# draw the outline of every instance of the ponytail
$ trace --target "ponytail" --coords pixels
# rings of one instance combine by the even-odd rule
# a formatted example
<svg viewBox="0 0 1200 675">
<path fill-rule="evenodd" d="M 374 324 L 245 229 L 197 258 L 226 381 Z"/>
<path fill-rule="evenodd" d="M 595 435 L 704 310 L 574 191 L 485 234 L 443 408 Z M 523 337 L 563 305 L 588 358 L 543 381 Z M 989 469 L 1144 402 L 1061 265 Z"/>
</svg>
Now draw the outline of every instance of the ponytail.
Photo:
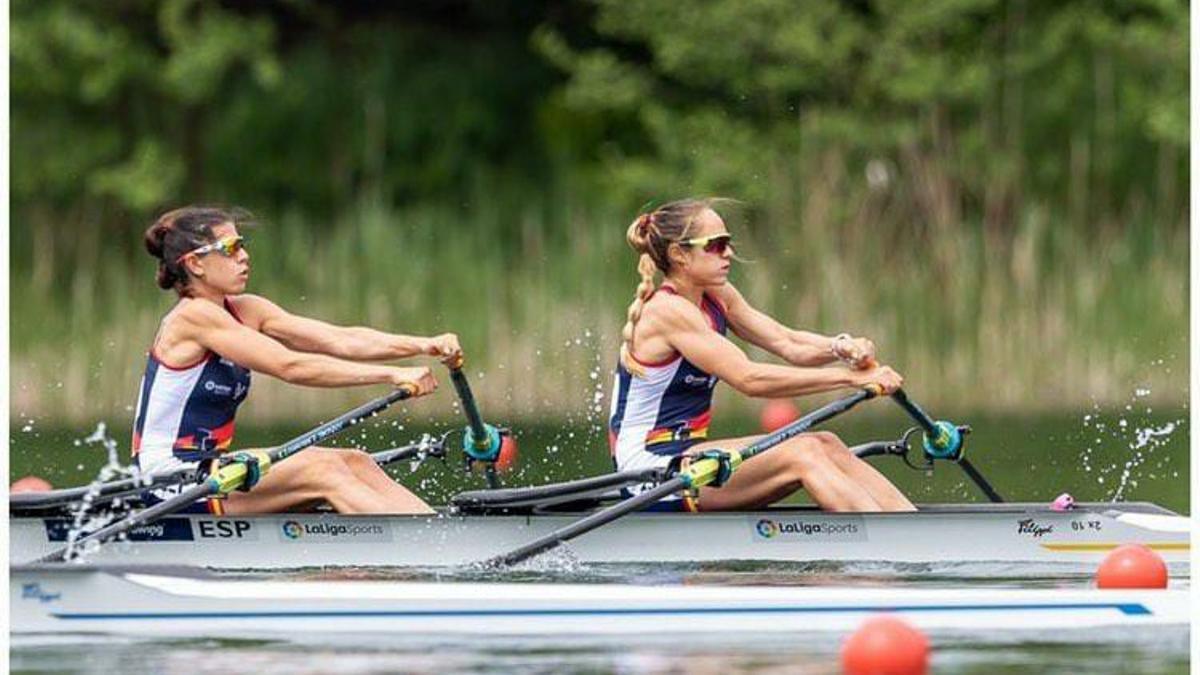
<svg viewBox="0 0 1200 675">
<path fill-rule="evenodd" d="M 696 216 L 710 207 L 715 200 L 709 199 L 687 199 L 666 204 L 653 211 L 639 215 L 626 231 L 627 242 L 639 255 L 637 270 L 641 279 L 634 298 L 627 311 L 627 320 L 622 330 L 621 363 L 632 374 L 639 376 L 644 374 L 645 370 L 632 355 L 636 324 L 640 320 L 645 304 L 654 293 L 656 272 L 662 272 L 665 276 L 670 270 L 668 251 L 670 244 L 681 241 L 686 238 Z"/>
</svg>

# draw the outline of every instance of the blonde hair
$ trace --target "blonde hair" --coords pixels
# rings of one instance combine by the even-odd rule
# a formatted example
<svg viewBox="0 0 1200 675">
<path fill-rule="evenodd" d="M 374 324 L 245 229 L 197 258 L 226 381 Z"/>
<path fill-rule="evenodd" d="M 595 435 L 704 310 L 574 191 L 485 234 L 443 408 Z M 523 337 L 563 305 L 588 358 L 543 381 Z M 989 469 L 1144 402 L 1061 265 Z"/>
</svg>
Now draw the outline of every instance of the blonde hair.
<svg viewBox="0 0 1200 675">
<path fill-rule="evenodd" d="M 709 208 L 718 200 L 713 198 L 703 199 L 685 199 L 666 204 L 652 211 L 640 214 L 629 227 L 626 233 L 627 242 L 639 255 L 637 270 L 641 279 L 632 302 L 627 309 L 627 320 L 622 330 L 621 362 L 630 373 L 637 376 L 644 375 L 645 369 L 632 356 L 635 327 L 641 317 L 645 304 L 655 291 L 655 272 L 670 273 L 669 246 L 687 238 L 697 216 Z"/>
</svg>

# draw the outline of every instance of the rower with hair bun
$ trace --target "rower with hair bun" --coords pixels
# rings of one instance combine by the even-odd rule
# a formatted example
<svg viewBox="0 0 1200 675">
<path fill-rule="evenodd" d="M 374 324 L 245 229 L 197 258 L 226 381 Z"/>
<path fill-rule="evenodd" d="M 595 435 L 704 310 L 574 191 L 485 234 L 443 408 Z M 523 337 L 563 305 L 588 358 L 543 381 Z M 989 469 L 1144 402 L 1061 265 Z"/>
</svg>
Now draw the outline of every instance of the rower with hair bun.
<svg viewBox="0 0 1200 675">
<path fill-rule="evenodd" d="M 417 396 L 431 394 L 438 385 L 428 367 L 399 367 L 378 362 L 428 355 L 452 364 L 461 361 L 462 351 L 454 333 L 425 338 L 393 334 L 362 327 L 342 327 L 289 313 L 264 297 L 246 293 L 251 261 L 239 229 L 248 224 L 248 214 L 240 209 L 188 206 L 162 215 L 145 233 L 145 247 L 158 262 L 157 281 L 160 288 L 175 291 L 180 299 L 162 320 L 149 354 L 139 393 L 133 435 L 133 456 L 142 473 L 168 473 L 193 464 L 207 471 L 233 447 L 236 412 L 248 394 L 252 370 L 293 384 L 333 388 L 380 384 L 409 389 Z M 354 449 L 312 448 L 247 481 L 252 490 L 235 492 L 222 499 L 211 498 L 194 504 L 192 511 L 237 514 L 282 512 L 327 503 L 341 513 L 433 513 L 425 503 L 389 477 L 367 453 Z M 154 490 L 150 500 L 168 499 L 177 487 Z"/>
<path fill-rule="evenodd" d="M 642 278 L 626 318 L 614 387 L 609 434 L 614 463 L 620 471 L 678 466 L 706 450 L 739 450 L 758 440 L 758 436 L 716 440 L 709 437 L 713 388 L 723 380 L 747 396 L 766 398 L 792 397 L 847 388 L 875 388 L 889 395 L 902 385 L 902 377 L 889 366 L 875 364 L 875 346 L 870 340 L 843 334 L 831 337 L 785 327 L 749 304 L 727 278 L 734 255 L 732 237 L 710 198 L 676 201 L 640 215 L 628 228 L 627 240 L 639 255 L 637 270 Z M 773 451 L 749 458 L 721 487 L 710 486 L 663 501 L 651 508 L 668 510 L 709 511 L 754 509 L 771 504 L 803 488 L 822 509 L 833 511 L 912 511 L 915 506 L 879 472 L 857 456 L 832 432 L 812 432 L 787 440 Z M 785 366 L 755 362 L 725 336 L 727 330 L 788 362 Z M 661 272 L 666 279 L 656 288 L 655 275 Z"/>
</svg>

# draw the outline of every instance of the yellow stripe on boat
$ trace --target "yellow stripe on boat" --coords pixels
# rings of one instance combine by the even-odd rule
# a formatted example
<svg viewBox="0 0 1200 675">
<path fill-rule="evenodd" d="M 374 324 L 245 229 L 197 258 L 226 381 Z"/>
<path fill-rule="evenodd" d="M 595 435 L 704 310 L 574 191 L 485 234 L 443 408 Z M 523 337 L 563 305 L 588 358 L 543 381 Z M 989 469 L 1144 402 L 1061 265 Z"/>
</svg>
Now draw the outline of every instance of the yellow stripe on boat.
<svg viewBox="0 0 1200 675">
<path fill-rule="evenodd" d="M 1045 549 L 1058 552 L 1098 552 L 1111 550 L 1123 545 L 1120 543 L 1045 543 L 1040 545 Z M 1142 544 L 1153 550 L 1168 551 L 1190 551 L 1190 543 L 1184 542 L 1160 542 Z"/>
</svg>

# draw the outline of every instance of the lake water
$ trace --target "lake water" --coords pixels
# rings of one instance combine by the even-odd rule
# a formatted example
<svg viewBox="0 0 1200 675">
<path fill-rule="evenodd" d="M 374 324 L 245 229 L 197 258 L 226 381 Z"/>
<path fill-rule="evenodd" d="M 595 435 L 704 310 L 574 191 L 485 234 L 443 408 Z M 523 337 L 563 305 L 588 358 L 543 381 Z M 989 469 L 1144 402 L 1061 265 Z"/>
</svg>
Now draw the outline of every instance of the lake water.
<svg viewBox="0 0 1200 675">
<path fill-rule="evenodd" d="M 287 640 L 195 640 L 143 641 L 107 637 L 17 638 L 10 654 L 13 672 L 274 673 L 486 673 L 509 672 L 550 673 L 836 673 L 839 638 L 828 635 L 767 636 L 738 634 L 732 627 L 730 634 L 687 638 L 481 638 L 473 640 L 402 636 L 343 638 L 299 634 Z M 1187 410 L 1150 410 L 1133 404 L 1127 409 L 1046 415 L 961 415 L 953 419 L 974 426 L 967 454 L 1007 500 L 1048 502 L 1063 491 L 1081 501 L 1146 500 L 1189 514 Z M 1189 666 L 1187 629 L 1144 631 L 1094 631 L 1028 635 L 964 633 L 932 635 L 934 673 L 1185 673 Z M 566 571 L 514 572 L 508 581 L 808 585 L 1087 587 L 1087 575 L 1013 576 L 1011 570 L 976 567 L 961 575 L 884 565 L 732 566 L 719 564 L 701 565 L 587 566 Z M 519 428 L 520 467 L 504 479 L 509 485 L 535 484 L 604 472 L 610 468 L 601 430 L 587 423 L 568 428 Z M 76 443 L 93 429 L 49 429 L 13 419 L 11 477 L 37 473 L 60 487 L 87 482 L 106 461 L 100 444 Z M 888 457 L 874 463 L 918 502 L 982 501 L 982 497 L 954 465 L 938 465 L 931 476 Z M 458 490 L 482 488 L 482 477 L 466 473 L 459 462 L 431 460 L 420 466 L 394 465 L 391 473 L 427 499 L 439 503 Z M 403 443 L 437 427 L 389 418 L 360 427 L 341 442 L 379 449 Z M 829 426 L 851 444 L 897 437 L 908 425 L 900 415 L 850 415 Z M 238 437 L 245 445 L 271 445 L 304 429 L 256 429 L 245 424 Z M 731 420 L 716 431 L 731 436 L 753 431 L 752 420 Z M 127 453 L 128 428 L 110 430 Z M 366 576 L 389 576 L 388 570 L 364 570 Z M 1187 587 L 1188 578 L 1173 578 L 1173 586 Z"/>
</svg>

